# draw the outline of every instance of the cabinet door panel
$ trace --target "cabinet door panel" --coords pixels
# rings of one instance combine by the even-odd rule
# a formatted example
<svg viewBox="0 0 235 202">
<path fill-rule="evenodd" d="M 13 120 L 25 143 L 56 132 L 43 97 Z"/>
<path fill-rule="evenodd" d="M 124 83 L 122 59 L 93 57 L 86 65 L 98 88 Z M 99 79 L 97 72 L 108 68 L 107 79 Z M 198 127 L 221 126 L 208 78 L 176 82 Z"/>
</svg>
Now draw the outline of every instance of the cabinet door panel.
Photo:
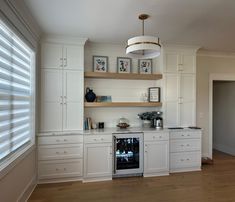
<svg viewBox="0 0 235 202">
<path fill-rule="evenodd" d="M 62 45 L 58 44 L 56 44 L 44 43 L 43 45 L 42 43 L 41 59 L 42 59 L 41 63 L 43 68 L 52 68 L 61 69 L 63 65 L 62 55 L 63 50 Z"/>
<path fill-rule="evenodd" d="M 182 102 L 184 103 L 180 104 L 180 122 L 182 127 L 194 126 L 196 125 L 195 120 L 195 102 Z"/>
<path fill-rule="evenodd" d="M 100 177 L 111 176 L 112 174 L 112 144 L 85 144 L 84 151 L 85 156 L 84 163 L 85 161 L 84 170 L 84 176 L 85 178 L 94 177 Z"/>
<path fill-rule="evenodd" d="M 180 63 L 179 58 L 180 60 L 180 55 L 176 53 L 166 53 L 165 56 L 165 72 L 170 73 L 177 73 L 178 71 L 178 64 Z"/>
<path fill-rule="evenodd" d="M 194 101 L 195 99 L 195 75 L 189 74 L 182 74 L 180 78 L 180 98 L 181 96 L 183 100 L 181 100 L 181 102 L 190 101 Z"/>
<path fill-rule="evenodd" d="M 195 57 L 196 56 L 192 55 L 183 54 L 181 58 L 182 58 L 183 69 L 182 73 L 195 73 Z"/>
<path fill-rule="evenodd" d="M 168 171 L 169 169 L 168 157 L 169 155 L 169 145 L 168 141 L 161 141 L 157 142 L 146 142 L 145 145 L 145 149 L 144 168 L 144 173 L 151 173 L 164 171 Z"/>
<path fill-rule="evenodd" d="M 166 75 L 165 76 L 165 93 L 164 98 L 165 96 L 165 101 L 177 101 L 178 103 L 179 93 L 179 87 L 180 83 L 179 80 L 180 82 L 179 78 L 180 79 L 179 75 L 175 74 L 168 74 Z"/>
<path fill-rule="evenodd" d="M 82 46 L 78 46 L 66 45 L 63 50 L 64 54 L 64 68 L 66 69 L 83 70 L 84 68 L 83 59 L 84 51 Z"/>
<path fill-rule="evenodd" d="M 42 132 L 51 131 L 62 131 L 62 106 L 60 103 L 52 102 L 43 102 L 41 108 L 41 117 L 40 128 Z"/>
<path fill-rule="evenodd" d="M 178 102 L 165 102 L 165 117 L 164 122 L 165 120 L 164 126 L 169 127 L 175 127 L 179 125 L 179 106 Z"/>
</svg>

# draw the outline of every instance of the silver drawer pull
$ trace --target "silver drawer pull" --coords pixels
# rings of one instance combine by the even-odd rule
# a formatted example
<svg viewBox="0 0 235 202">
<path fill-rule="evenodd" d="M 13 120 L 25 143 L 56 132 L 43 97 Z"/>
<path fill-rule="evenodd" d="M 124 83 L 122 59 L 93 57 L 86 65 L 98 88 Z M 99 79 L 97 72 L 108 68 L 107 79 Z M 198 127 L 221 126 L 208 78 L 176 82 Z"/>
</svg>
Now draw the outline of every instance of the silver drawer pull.
<svg viewBox="0 0 235 202">
<path fill-rule="evenodd" d="M 102 141 L 105 139 L 101 138 L 101 142 Z"/>
<path fill-rule="evenodd" d="M 190 135 L 191 134 L 186 135 L 189 137 Z"/>
<path fill-rule="evenodd" d="M 65 171 L 68 169 L 64 168 L 64 172 Z"/>
<path fill-rule="evenodd" d="M 59 171 L 58 167 L 57 169 L 56 167 L 56 171 Z"/>
<path fill-rule="evenodd" d="M 66 152 L 68 151 L 64 151 L 64 154 L 68 153 Z"/>
<path fill-rule="evenodd" d="M 184 145 L 181 145 L 182 148 Z"/>
<path fill-rule="evenodd" d="M 64 139 L 64 142 L 68 141 L 66 140 L 68 139 Z"/>
<path fill-rule="evenodd" d="M 159 138 L 162 138 L 162 136 L 159 136 Z"/>
<path fill-rule="evenodd" d="M 59 138 L 58 140 L 57 138 L 56 142 L 60 142 Z"/>
<path fill-rule="evenodd" d="M 147 153 L 146 149 L 145 152 L 146 153 Z"/>
<path fill-rule="evenodd" d="M 56 152 L 56 154 L 59 154 L 59 152 Z"/>
<path fill-rule="evenodd" d="M 97 139 L 94 139 L 94 141 L 97 141 Z"/>
<path fill-rule="evenodd" d="M 188 143 L 187 146 L 190 146 Z"/>
<path fill-rule="evenodd" d="M 181 136 L 184 137 L 183 133 Z"/>
<path fill-rule="evenodd" d="M 181 161 L 184 161 L 184 159 L 181 159 Z"/>
<path fill-rule="evenodd" d="M 155 136 L 153 136 L 153 139 L 155 139 Z"/>
</svg>

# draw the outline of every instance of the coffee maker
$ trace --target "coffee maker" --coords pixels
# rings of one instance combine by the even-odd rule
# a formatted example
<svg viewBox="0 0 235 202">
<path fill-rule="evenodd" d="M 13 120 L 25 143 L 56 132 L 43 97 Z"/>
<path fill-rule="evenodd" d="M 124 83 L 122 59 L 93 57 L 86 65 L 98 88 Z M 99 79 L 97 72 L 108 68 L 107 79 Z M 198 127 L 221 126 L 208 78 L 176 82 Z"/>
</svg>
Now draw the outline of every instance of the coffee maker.
<svg viewBox="0 0 235 202">
<path fill-rule="evenodd" d="M 163 118 L 161 117 L 162 113 L 163 112 L 157 111 L 156 115 L 157 113 L 157 115 L 153 120 L 153 127 L 157 129 L 162 129 L 163 127 Z"/>
</svg>

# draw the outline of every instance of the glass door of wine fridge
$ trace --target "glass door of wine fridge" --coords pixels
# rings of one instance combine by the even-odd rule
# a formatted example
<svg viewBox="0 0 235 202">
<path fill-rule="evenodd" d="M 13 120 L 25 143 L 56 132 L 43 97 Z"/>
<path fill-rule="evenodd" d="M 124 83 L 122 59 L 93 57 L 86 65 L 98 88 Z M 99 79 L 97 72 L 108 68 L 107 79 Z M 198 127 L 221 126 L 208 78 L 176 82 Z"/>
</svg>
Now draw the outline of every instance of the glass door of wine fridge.
<svg viewBox="0 0 235 202">
<path fill-rule="evenodd" d="M 114 161 L 113 165 L 114 169 L 114 176 L 136 175 L 141 175 L 143 172 L 143 134 L 141 133 L 129 133 L 125 134 L 113 134 L 114 148 Z"/>
</svg>

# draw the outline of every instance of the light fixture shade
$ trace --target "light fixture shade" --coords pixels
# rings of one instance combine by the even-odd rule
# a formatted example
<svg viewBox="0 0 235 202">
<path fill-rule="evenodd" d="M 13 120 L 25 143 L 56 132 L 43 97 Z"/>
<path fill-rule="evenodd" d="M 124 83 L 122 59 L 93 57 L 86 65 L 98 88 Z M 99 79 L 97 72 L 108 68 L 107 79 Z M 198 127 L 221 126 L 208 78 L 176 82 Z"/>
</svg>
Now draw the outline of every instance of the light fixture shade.
<svg viewBox="0 0 235 202">
<path fill-rule="evenodd" d="M 159 38 L 151 36 L 147 36 L 143 35 L 144 36 L 139 36 L 131 38 L 127 41 L 126 54 L 131 57 L 134 58 L 145 59 L 158 57 L 160 55 L 161 47 L 160 43 L 159 42 Z"/>
</svg>

